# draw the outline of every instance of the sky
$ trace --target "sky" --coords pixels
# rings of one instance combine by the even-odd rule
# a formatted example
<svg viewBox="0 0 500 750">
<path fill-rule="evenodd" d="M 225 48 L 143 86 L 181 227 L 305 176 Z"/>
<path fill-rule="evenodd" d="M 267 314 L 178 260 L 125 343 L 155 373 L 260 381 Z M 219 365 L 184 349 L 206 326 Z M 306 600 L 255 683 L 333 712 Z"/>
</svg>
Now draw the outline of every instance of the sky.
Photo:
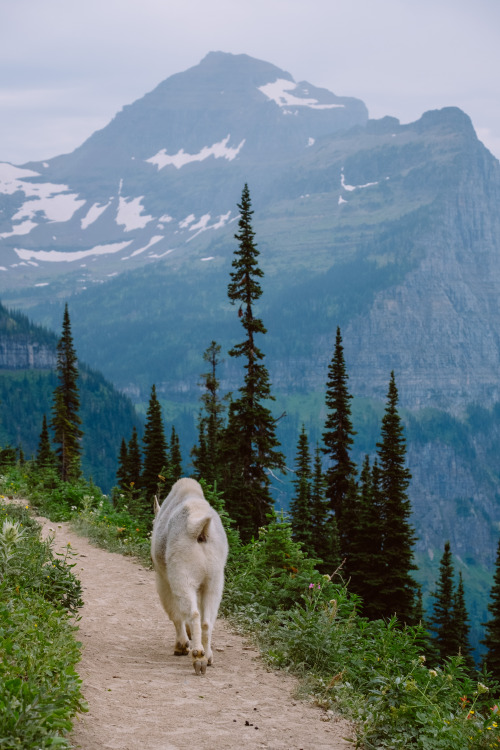
<svg viewBox="0 0 500 750">
<path fill-rule="evenodd" d="M 479 138 L 500 159 L 500 0 L 306 0 L 79 0 L 0 0 L 0 160 L 18 165 L 70 152 L 97 130 L 105 126 L 122 107 L 140 98 L 170 76 L 195 65 L 210 51 L 244 53 L 271 63 L 289 72 L 296 81 L 306 81 L 340 95 L 363 99 L 373 119 L 392 114 L 404 123 L 418 119 L 427 110 L 456 105 L 471 117 Z"/>
</svg>

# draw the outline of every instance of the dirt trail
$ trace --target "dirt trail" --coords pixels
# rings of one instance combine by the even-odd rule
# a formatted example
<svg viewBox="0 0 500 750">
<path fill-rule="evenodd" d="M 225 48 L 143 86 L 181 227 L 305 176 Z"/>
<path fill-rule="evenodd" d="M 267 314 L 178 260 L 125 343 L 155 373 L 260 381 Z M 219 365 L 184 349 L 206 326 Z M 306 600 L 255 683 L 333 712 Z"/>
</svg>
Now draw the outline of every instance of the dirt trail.
<svg viewBox="0 0 500 750">
<path fill-rule="evenodd" d="M 204 677 L 196 677 L 189 657 L 173 656 L 174 628 L 161 608 L 155 589 L 153 573 L 132 560 L 97 548 L 71 530 L 67 524 L 59 524 L 40 519 L 44 527 L 44 535 L 54 534 L 54 549 L 63 549 L 69 542 L 74 553 L 75 571 L 82 583 L 84 603 L 81 615 L 79 638 L 83 644 L 82 660 L 78 668 L 83 681 L 83 691 L 90 711 L 77 719 L 72 737 L 75 747 L 84 750 L 180 750 L 187 748 L 214 750 L 253 749 L 286 750 L 344 750 L 353 746 L 342 738 L 351 735 L 348 723 L 312 705 L 292 698 L 296 682 L 290 675 L 267 671 L 256 650 L 232 632 L 224 620 L 218 619 L 214 632 L 214 664 Z"/>
</svg>

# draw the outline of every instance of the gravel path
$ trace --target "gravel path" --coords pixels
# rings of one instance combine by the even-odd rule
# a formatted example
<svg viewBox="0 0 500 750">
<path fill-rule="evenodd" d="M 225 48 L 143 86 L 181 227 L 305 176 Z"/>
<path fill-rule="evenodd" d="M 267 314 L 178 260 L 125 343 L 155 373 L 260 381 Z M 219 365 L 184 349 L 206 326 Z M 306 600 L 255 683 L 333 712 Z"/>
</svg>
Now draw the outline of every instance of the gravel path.
<svg viewBox="0 0 500 750">
<path fill-rule="evenodd" d="M 75 571 L 83 586 L 84 606 L 81 613 L 79 637 L 84 647 L 79 672 L 83 680 L 83 693 L 89 705 L 89 712 L 77 718 L 72 736 L 75 747 L 81 750 L 179 750 L 190 748 L 213 750 L 256 749 L 283 750 L 344 750 L 354 746 L 342 738 L 352 736 L 348 723 L 308 703 L 294 699 L 295 679 L 284 673 L 267 671 L 256 650 L 235 634 L 223 620 L 219 619 L 214 630 L 214 664 L 204 677 L 195 676 L 189 657 L 173 656 L 174 628 L 161 608 L 155 589 L 153 573 L 130 559 L 95 547 L 71 530 L 69 526 L 39 519 L 44 528 L 44 535 L 53 534 L 55 550 L 66 548 L 68 542 L 75 554 Z"/>
</svg>

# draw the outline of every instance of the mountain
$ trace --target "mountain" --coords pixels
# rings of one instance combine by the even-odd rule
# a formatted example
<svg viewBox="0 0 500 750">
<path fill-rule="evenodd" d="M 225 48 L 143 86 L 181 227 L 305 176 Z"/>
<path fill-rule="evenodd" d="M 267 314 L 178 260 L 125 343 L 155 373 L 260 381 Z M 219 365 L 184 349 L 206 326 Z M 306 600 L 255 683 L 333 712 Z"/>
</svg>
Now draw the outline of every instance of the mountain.
<svg viewBox="0 0 500 750">
<path fill-rule="evenodd" d="M 429 584 L 448 538 L 467 581 L 483 593 L 472 602 L 476 623 L 486 618 L 485 595 L 490 581 L 499 529 L 500 373 L 500 165 L 478 139 L 468 116 L 454 106 L 425 113 L 416 122 L 402 125 L 393 116 L 371 121 L 363 102 L 319 89 L 264 61 L 217 52 L 209 54 L 199 65 L 167 79 L 153 91 L 127 107 L 71 154 L 20 166 L 0 164 L 0 297 L 12 307 L 24 309 L 38 322 L 57 331 L 64 302 L 68 298 L 77 353 L 142 406 L 155 382 L 168 422 L 175 421 L 187 451 L 194 440 L 203 352 L 214 338 L 225 351 L 242 336 L 239 321 L 226 296 L 242 185 L 249 183 L 254 209 L 254 226 L 264 275 L 259 311 L 268 330 L 263 345 L 277 403 L 281 438 L 291 464 L 301 423 L 305 422 L 313 441 L 320 439 L 324 415 L 324 388 L 337 325 L 341 326 L 355 414 L 356 460 L 375 450 L 390 372 L 394 369 L 408 437 L 408 453 L 419 562 Z M 226 358 L 220 374 L 224 391 L 240 387 L 240 365 Z"/>
<path fill-rule="evenodd" d="M 30 322 L 26 316 L 8 310 L 0 304 L 0 446 L 22 447 L 26 457 L 36 456 L 44 413 L 50 422 L 53 400 L 53 394 L 58 382 L 56 371 L 57 363 L 57 335 Z M 95 483 L 105 491 L 109 491 L 116 482 L 117 458 L 122 437 L 130 438 L 133 426 L 141 428 L 141 422 L 130 400 L 118 391 L 99 373 L 91 369 L 83 363 L 78 363 L 79 375 L 78 384 L 83 433 L 82 444 L 82 468 L 87 478 L 92 477 Z"/>
</svg>

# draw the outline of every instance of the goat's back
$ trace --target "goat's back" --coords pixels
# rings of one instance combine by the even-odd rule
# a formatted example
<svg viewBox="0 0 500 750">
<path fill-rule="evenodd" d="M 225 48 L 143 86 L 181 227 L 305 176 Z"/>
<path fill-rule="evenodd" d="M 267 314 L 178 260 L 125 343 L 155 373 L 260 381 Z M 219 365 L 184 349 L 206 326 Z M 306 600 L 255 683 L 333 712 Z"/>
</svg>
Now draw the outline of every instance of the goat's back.
<svg viewBox="0 0 500 750">
<path fill-rule="evenodd" d="M 228 548 L 226 535 L 219 516 L 206 500 L 201 487 L 197 481 L 189 478 L 183 478 L 176 482 L 157 513 L 154 523 L 151 544 L 152 559 L 156 570 L 168 573 L 169 569 L 183 567 L 185 571 L 195 571 L 197 578 L 208 575 L 215 569 L 223 570 L 227 557 Z"/>
</svg>

